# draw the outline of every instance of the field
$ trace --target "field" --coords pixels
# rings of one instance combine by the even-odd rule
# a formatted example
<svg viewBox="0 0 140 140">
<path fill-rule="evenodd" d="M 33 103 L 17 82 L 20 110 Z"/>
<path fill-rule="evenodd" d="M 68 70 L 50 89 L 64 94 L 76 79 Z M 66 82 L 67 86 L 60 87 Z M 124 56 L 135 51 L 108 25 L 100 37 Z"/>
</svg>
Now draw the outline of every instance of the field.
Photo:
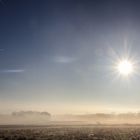
<svg viewBox="0 0 140 140">
<path fill-rule="evenodd" d="M 81 125 L 76 126 L 72 125 L 68 126 L 60 126 L 56 125 L 58 126 L 0 126 L 0 140 L 140 140 L 140 126 L 135 125 L 131 126 L 127 125 L 123 126 L 122 125 L 112 126 L 97 126 L 87 125 L 79 126 Z"/>
</svg>

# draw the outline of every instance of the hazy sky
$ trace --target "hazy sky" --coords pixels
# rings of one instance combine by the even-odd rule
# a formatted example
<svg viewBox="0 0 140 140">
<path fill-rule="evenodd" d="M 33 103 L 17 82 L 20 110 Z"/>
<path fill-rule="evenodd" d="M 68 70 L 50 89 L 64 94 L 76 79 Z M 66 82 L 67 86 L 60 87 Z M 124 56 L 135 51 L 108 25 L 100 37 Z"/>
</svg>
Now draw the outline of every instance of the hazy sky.
<svg viewBox="0 0 140 140">
<path fill-rule="evenodd" d="M 140 48 L 140 0 L 54 0 L 1 0 L 0 3 L 0 112 L 3 113 L 18 110 L 39 110 L 48 111 L 51 113 L 77 113 L 104 112 L 109 111 L 113 112 L 122 111 L 134 111 L 140 108 L 140 80 L 139 71 L 137 68 L 137 74 L 133 74 L 129 77 L 118 77 L 118 73 L 113 68 L 119 57 L 122 58 L 129 52 L 129 57 L 139 62 Z M 139 63 L 137 63 L 137 67 L 139 67 Z"/>
</svg>

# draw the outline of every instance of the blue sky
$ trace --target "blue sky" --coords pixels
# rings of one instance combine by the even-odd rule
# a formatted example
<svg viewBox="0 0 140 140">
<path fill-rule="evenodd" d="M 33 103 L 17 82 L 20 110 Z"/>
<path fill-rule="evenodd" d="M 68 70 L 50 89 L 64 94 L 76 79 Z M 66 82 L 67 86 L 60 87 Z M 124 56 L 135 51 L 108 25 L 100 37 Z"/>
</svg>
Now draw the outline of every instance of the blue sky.
<svg viewBox="0 0 140 140">
<path fill-rule="evenodd" d="M 46 110 L 55 113 L 70 113 L 103 112 L 136 111 L 140 106 L 139 100 L 140 96 L 139 84 L 140 80 L 138 68 L 137 70 L 137 74 L 133 74 L 128 78 L 118 77 L 118 73 L 114 71 L 113 67 L 118 58 L 123 58 L 126 53 L 129 52 L 129 57 L 137 61 L 137 67 L 139 67 L 140 39 L 139 41 L 140 31 L 139 25 L 140 23 L 140 4 L 138 0 L 130 0 L 126 1 L 116 0 L 99 0 L 87 0 L 74 0 L 62 0 L 58 1 L 54 0 L 11 0 L 2 0 L 0 4 L 0 107 L 0 113 L 18 110 Z"/>
</svg>

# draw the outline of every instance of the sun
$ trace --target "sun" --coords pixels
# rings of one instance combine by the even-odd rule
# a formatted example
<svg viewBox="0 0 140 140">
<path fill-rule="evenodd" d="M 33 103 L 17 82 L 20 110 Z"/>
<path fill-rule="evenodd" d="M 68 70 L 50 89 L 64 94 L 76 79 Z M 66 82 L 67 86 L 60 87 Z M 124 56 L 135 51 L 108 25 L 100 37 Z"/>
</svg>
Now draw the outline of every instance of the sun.
<svg viewBox="0 0 140 140">
<path fill-rule="evenodd" d="M 122 60 L 118 63 L 117 68 L 117 69 L 121 75 L 127 76 L 131 74 L 133 71 L 133 64 L 128 60 Z"/>
</svg>

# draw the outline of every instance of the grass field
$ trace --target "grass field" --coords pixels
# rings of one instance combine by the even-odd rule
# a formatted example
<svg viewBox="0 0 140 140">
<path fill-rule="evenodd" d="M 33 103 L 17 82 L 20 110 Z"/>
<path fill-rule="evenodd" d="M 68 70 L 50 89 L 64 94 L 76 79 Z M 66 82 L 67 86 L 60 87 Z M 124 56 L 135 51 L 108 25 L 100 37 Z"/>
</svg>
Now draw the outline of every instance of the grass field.
<svg viewBox="0 0 140 140">
<path fill-rule="evenodd" d="M 0 140 L 140 140 L 140 126 L 134 125 L 128 126 L 130 125 L 124 126 L 120 125 L 106 126 L 95 126 L 89 125 L 79 126 L 81 125 L 75 126 L 62 126 L 56 125 L 58 126 L 1 126 L 0 129 Z"/>
</svg>

